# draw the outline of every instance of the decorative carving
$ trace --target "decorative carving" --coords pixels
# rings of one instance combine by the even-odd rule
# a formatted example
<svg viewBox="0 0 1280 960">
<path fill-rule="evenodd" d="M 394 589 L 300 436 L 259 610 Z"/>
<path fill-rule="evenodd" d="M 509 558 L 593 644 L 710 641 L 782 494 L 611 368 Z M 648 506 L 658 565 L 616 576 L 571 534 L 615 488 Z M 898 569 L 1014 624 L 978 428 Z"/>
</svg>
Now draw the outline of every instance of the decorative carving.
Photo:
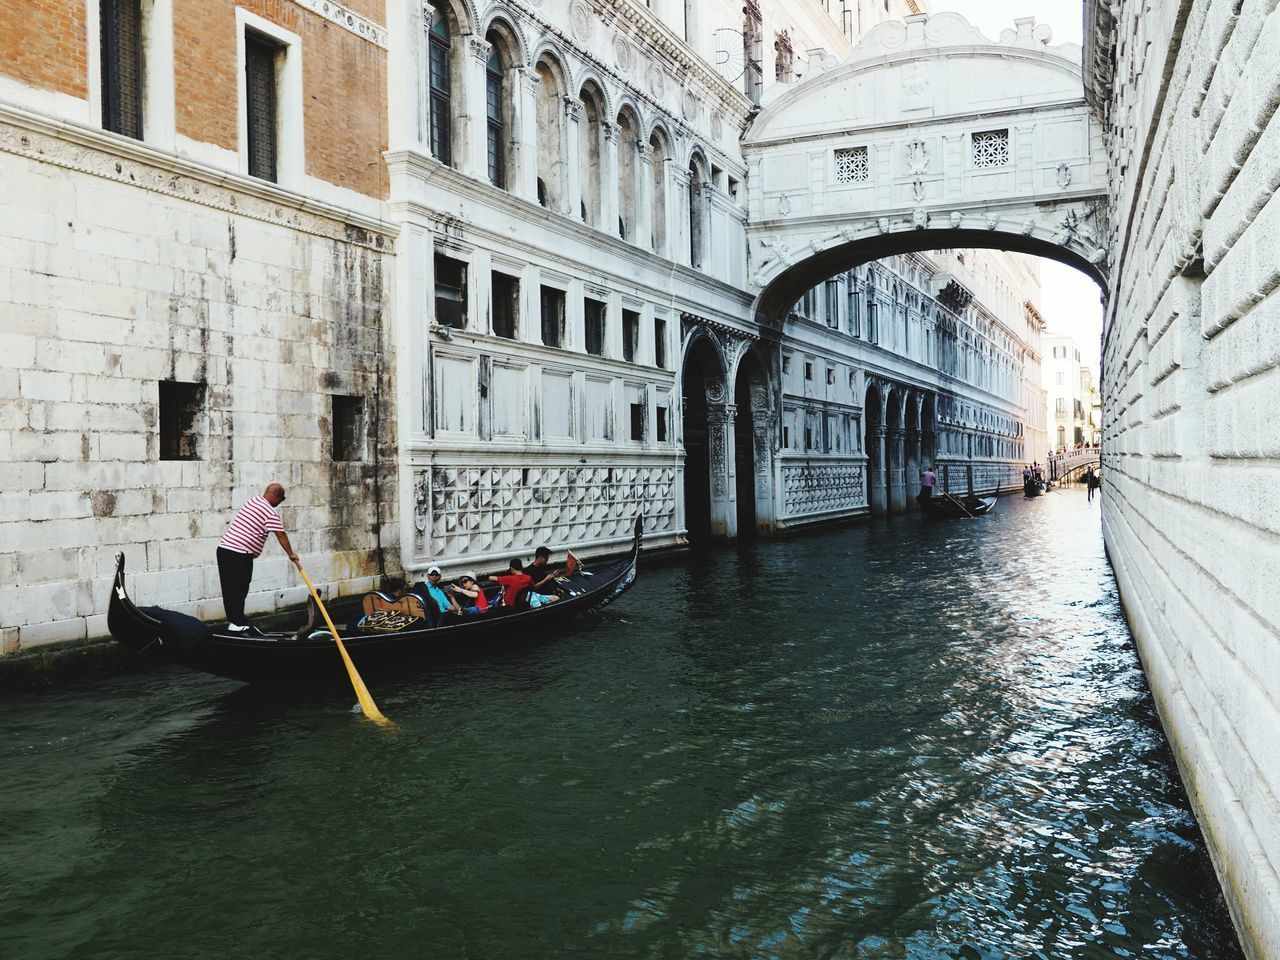
<svg viewBox="0 0 1280 960">
<path fill-rule="evenodd" d="M 913 198 L 917 203 L 922 202 L 925 198 L 925 186 L 923 180 L 917 177 L 913 182 Z"/>
<path fill-rule="evenodd" d="M 790 198 L 785 192 L 778 196 L 777 203 L 778 212 L 780 216 L 786 216 L 790 214 L 792 208 Z"/>
<path fill-rule="evenodd" d="M 576 122 L 580 121 L 582 110 L 582 103 L 575 98 L 567 96 L 564 98 L 565 114 L 567 119 L 572 122 Z"/>
<path fill-rule="evenodd" d="M 963 221 L 963 214 L 957 211 L 953 211 L 950 215 L 950 224 L 953 229 L 959 229 Z"/>
<path fill-rule="evenodd" d="M 681 109 L 683 118 L 687 121 L 693 122 L 698 112 L 698 101 L 694 91 L 690 88 L 685 88 L 682 95 L 681 102 Z"/>
<path fill-rule="evenodd" d="M 574 2 L 570 10 L 570 28 L 574 37 L 584 43 L 589 41 L 592 33 L 593 19 L 586 3 L 580 2 Z"/>
<path fill-rule="evenodd" d="M 927 145 L 922 139 L 916 139 L 906 145 L 906 156 L 908 168 L 908 172 L 914 176 L 921 176 L 927 172 L 929 159 Z"/>
<path fill-rule="evenodd" d="M 648 69 L 647 74 L 648 87 L 651 94 L 656 98 L 660 100 L 664 97 L 666 88 L 665 77 L 664 72 L 660 66 L 656 64 L 651 64 Z"/>
<path fill-rule="evenodd" d="M 712 114 L 711 121 L 711 132 L 714 139 L 718 141 L 722 140 L 724 135 L 724 130 L 721 112 L 718 110 Z"/>
<path fill-rule="evenodd" d="M 1034 232 L 1035 226 L 1035 222 L 1032 218 L 1027 218 L 1022 225 L 1021 231 L 1023 235 L 1030 235 Z"/>
<path fill-rule="evenodd" d="M 1067 163 L 1064 162 L 1059 164 L 1057 171 L 1057 181 L 1060 188 L 1065 189 L 1070 186 L 1072 179 L 1072 173 L 1071 169 Z"/>
<path fill-rule="evenodd" d="M 993 213 L 989 213 L 986 217 L 986 225 L 989 230 L 995 230 L 998 228 L 1000 221 L 1000 215 Z"/>
<path fill-rule="evenodd" d="M 930 216 L 928 212 L 921 208 L 917 208 L 913 213 L 913 227 L 917 230 L 923 230 L 927 228 L 929 224 Z"/>
<path fill-rule="evenodd" d="M 631 43 L 623 35 L 619 34 L 614 37 L 613 48 L 615 64 L 621 72 L 629 74 L 635 65 L 635 50 Z"/>
<path fill-rule="evenodd" d="M 492 44 L 491 44 L 478 35 L 472 34 L 467 39 L 468 49 L 472 57 L 484 65 L 487 62 L 492 51 Z"/>
<path fill-rule="evenodd" d="M 384 49 L 387 45 L 387 29 L 331 0 L 296 0 L 299 4 L 312 12 L 354 34 Z"/>
<path fill-rule="evenodd" d="M 878 228 L 881 234 L 888 234 L 890 231 L 890 220 L 886 217 L 882 217 L 877 220 Z"/>
</svg>

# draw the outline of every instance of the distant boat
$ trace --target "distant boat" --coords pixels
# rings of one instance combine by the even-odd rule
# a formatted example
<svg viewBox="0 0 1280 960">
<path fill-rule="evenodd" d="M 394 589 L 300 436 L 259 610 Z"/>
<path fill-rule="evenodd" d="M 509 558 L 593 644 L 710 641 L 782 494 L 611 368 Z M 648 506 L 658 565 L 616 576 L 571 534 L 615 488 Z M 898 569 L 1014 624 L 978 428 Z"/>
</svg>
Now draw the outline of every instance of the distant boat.
<svg viewBox="0 0 1280 960">
<path fill-rule="evenodd" d="M 992 512 L 997 500 L 997 496 L 979 497 L 971 495 L 957 496 L 943 493 L 921 501 L 924 511 L 934 517 L 942 519 L 972 518 Z"/>
<path fill-rule="evenodd" d="M 473 655 L 490 649 L 524 643 L 562 628 L 571 620 L 598 611 L 615 600 L 635 582 L 643 525 L 638 517 L 629 553 L 623 558 L 585 570 L 582 566 L 557 579 L 558 601 L 537 607 L 497 607 L 480 616 L 404 616 L 402 629 L 369 631 L 369 610 L 385 610 L 396 605 L 376 602 L 377 594 L 344 598 L 330 607 L 344 645 L 362 675 L 401 675 L 440 657 Z M 124 554 L 117 554 L 117 567 L 108 612 L 108 630 L 122 646 L 150 658 L 241 681 L 281 686 L 322 687 L 350 682 L 334 640 L 322 623 L 317 627 L 313 603 L 309 621 L 298 629 L 245 635 L 229 632 L 224 624 L 215 626 L 186 615 L 156 607 L 137 607 L 125 588 Z M 425 611 L 422 605 L 409 604 L 410 613 Z"/>
<path fill-rule="evenodd" d="M 1044 481 L 1034 478 L 1024 481 L 1024 496 L 1028 498 L 1037 497 L 1043 494 L 1046 488 Z"/>
</svg>

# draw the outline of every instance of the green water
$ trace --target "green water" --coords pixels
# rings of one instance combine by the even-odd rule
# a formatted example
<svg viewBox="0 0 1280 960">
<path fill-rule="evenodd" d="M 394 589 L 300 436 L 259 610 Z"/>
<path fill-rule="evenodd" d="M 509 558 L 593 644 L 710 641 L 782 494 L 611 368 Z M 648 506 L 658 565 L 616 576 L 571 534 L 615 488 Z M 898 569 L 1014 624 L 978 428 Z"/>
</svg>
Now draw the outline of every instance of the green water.
<svg viewBox="0 0 1280 960">
<path fill-rule="evenodd" d="M 902 518 L 644 567 L 636 587 L 598 620 L 537 646 L 377 686 L 373 693 L 400 730 L 391 736 L 351 715 L 351 698 L 282 699 L 218 679 L 161 669 L 3 699 L 0 717 L 0 957 L 7 958 L 570 958 L 1236 958 L 1240 957 L 1200 836 L 1175 773 L 1103 558 L 1097 510 L 1080 491 L 1060 491 L 1031 502 L 1007 498 L 990 519 L 949 523 Z"/>
</svg>

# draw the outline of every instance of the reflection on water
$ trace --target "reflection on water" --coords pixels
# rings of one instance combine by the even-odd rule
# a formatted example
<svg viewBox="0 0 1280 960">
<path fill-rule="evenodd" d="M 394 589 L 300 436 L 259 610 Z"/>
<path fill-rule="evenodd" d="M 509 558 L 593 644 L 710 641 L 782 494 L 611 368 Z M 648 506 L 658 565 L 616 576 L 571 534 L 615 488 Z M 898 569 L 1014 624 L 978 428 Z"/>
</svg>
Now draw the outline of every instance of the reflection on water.
<svg viewBox="0 0 1280 960">
<path fill-rule="evenodd" d="M 56 957 L 503 958 L 617 957 L 1032 958 L 1152 957 L 1209 960 L 1240 957 L 1202 843 L 1173 770 L 1102 554 L 1096 505 L 1067 490 L 1034 501 L 1004 500 L 992 518 L 943 524 L 907 517 L 645 567 L 636 588 L 599 620 L 534 648 L 453 665 L 373 691 L 400 731 L 390 736 L 348 715 L 352 704 L 326 698 L 285 700 L 228 682 L 175 671 L 153 672 L 8 700 L 1 705 L 0 956 L 37 960 Z"/>
</svg>

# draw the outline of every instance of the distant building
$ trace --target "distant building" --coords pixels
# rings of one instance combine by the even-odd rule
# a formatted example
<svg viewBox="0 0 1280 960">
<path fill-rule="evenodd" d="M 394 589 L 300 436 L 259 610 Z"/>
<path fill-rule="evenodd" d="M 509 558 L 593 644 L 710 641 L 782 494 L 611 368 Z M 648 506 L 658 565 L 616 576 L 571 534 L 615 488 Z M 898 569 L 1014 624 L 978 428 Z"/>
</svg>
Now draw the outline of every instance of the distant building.
<svg viewBox="0 0 1280 960">
<path fill-rule="evenodd" d="M 1054 449 L 1060 450 L 1083 444 L 1096 442 L 1097 430 L 1090 424 L 1096 391 L 1093 387 L 1091 369 L 1082 362 L 1080 349 L 1074 339 L 1064 334 L 1045 333 L 1043 338 L 1044 358 L 1042 381 L 1047 403 L 1047 421 L 1050 443 Z"/>
</svg>

